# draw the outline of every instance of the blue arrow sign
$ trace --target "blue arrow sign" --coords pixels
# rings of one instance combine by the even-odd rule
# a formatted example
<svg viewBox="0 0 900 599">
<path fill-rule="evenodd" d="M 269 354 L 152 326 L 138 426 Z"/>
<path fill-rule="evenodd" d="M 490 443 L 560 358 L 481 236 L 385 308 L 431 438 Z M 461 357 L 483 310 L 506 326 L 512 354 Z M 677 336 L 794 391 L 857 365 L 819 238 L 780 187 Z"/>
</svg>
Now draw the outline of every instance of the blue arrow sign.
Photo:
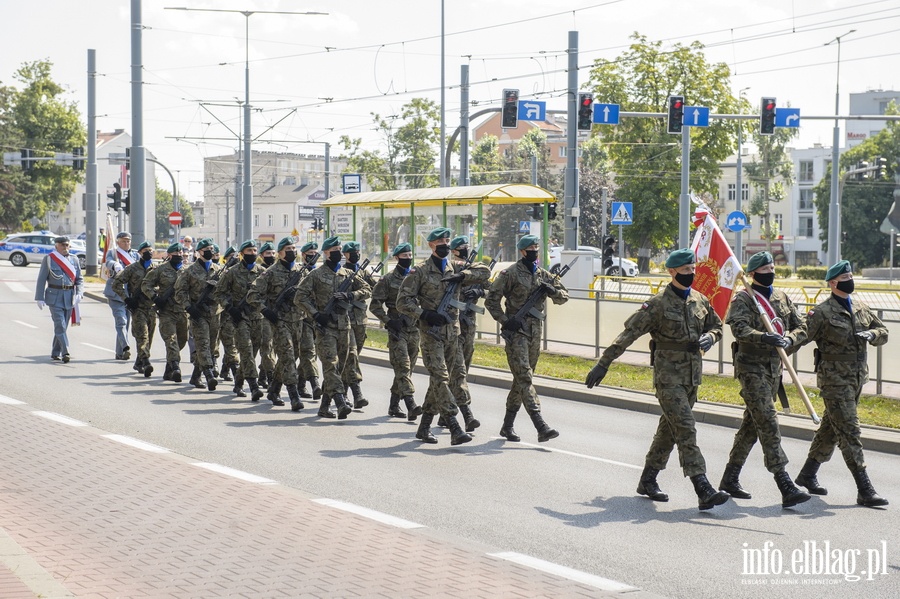
<svg viewBox="0 0 900 599">
<path fill-rule="evenodd" d="M 709 107 L 703 107 L 685 106 L 683 114 L 683 125 L 691 127 L 708 127 L 709 123 Z"/>
<path fill-rule="evenodd" d="M 747 216 L 741 211 L 734 211 L 729 213 L 726 219 L 726 226 L 729 231 L 736 232 L 749 228 Z"/>
<path fill-rule="evenodd" d="M 595 103 L 593 113 L 593 123 L 609 125 L 615 125 L 619 124 L 619 104 L 607 104 Z"/>
<path fill-rule="evenodd" d="M 775 126 L 785 128 L 799 128 L 800 124 L 800 108 L 776 108 L 775 119 Z"/>
<path fill-rule="evenodd" d="M 612 204 L 612 212 L 611 225 L 633 225 L 633 206 L 631 202 L 614 202 Z"/>
<path fill-rule="evenodd" d="M 542 101 L 524 100 L 520 100 L 518 103 L 518 120 L 527 121 L 542 121 L 546 120 L 546 102 Z"/>
</svg>

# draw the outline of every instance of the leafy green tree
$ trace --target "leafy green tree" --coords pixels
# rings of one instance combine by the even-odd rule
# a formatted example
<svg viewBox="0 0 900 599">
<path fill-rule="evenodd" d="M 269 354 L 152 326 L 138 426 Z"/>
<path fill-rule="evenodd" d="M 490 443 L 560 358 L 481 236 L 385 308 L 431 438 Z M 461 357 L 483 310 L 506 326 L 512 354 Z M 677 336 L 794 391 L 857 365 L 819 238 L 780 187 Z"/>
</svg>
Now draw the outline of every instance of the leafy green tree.
<svg viewBox="0 0 900 599">
<path fill-rule="evenodd" d="M 503 167 L 498 137 L 491 135 L 486 135 L 476 142 L 470 153 L 470 185 L 485 185 L 503 182 L 501 171 Z"/>
<path fill-rule="evenodd" d="M 611 200 L 615 197 L 615 186 L 611 177 L 611 164 L 608 152 L 599 135 L 591 138 L 582 144 L 582 152 L 579 179 L 579 201 L 580 215 L 578 223 L 579 229 L 579 244 L 602 247 L 602 218 L 603 214 L 602 189 L 607 188 L 608 204 L 606 208 L 607 231 L 611 230 L 609 225 Z"/>
<path fill-rule="evenodd" d="M 170 238 L 168 232 L 171 226 L 168 221 L 168 215 L 174 211 L 174 205 L 172 193 L 160 187 L 157 181 L 155 193 L 156 211 L 155 210 L 156 232 L 157 241 L 164 241 Z M 190 202 L 186 201 L 183 196 L 179 193 L 179 211 L 182 215 L 183 220 L 182 227 L 191 227 L 195 225 L 195 220 Z"/>
<path fill-rule="evenodd" d="M 759 148 L 754 161 L 744 163 L 743 167 L 747 174 L 753 191 L 748 209 L 748 213 L 764 217 L 761 232 L 766 242 L 766 250 L 771 252 L 771 243 L 780 233 L 777 224 L 771 221 L 771 203 L 780 202 L 787 197 L 787 191 L 793 183 L 793 164 L 786 145 L 798 134 L 798 129 L 786 128 L 776 128 L 774 135 L 761 135 L 757 130 L 752 133 L 750 141 Z"/>
</svg>

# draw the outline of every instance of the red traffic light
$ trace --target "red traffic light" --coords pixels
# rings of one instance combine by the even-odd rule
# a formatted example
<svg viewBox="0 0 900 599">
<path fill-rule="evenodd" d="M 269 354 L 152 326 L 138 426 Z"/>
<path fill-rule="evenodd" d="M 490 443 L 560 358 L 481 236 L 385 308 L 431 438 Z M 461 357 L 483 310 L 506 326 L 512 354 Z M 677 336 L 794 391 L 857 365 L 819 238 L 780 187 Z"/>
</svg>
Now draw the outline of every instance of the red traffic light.
<svg viewBox="0 0 900 599">
<path fill-rule="evenodd" d="M 591 105 L 592 103 L 592 97 L 587 95 L 583 95 L 582 98 L 582 103 L 581 101 L 582 106 L 587 107 Z"/>
<path fill-rule="evenodd" d="M 682 107 L 683 103 L 681 100 L 675 100 L 673 104 L 673 108 L 678 109 L 679 109 Z"/>
</svg>

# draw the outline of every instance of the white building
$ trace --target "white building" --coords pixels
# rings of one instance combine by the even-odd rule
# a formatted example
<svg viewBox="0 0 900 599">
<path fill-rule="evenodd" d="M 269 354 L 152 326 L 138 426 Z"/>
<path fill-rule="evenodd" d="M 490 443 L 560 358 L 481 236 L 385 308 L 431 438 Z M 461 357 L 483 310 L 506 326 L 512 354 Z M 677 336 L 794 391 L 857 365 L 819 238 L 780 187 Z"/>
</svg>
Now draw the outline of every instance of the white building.
<svg viewBox="0 0 900 599">
<path fill-rule="evenodd" d="M 878 90 L 872 90 L 861 93 L 851 93 L 849 115 L 884 115 L 892 100 L 900 107 L 900 91 Z M 886 121 L 858 120 L 847 120 L 845 128 L 845 147 L 853 147 L 860 144 L 868 138 L 874 136 L 886 126 Z"/>
</svg>

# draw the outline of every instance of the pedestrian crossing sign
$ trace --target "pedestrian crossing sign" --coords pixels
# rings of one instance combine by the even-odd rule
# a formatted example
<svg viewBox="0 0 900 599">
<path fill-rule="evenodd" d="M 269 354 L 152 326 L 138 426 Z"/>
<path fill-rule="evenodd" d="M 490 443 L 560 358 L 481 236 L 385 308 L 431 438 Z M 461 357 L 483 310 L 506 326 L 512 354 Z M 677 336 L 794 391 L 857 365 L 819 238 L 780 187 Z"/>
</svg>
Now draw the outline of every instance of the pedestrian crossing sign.
<svg viewBox="0 0 900 599">
<path fill-rule="evenodd" d="M 631 202 L 612 202 L 612 212 L 611 225 L 629 225 L 633 224 L 633 211 Z"/>
</svg>

